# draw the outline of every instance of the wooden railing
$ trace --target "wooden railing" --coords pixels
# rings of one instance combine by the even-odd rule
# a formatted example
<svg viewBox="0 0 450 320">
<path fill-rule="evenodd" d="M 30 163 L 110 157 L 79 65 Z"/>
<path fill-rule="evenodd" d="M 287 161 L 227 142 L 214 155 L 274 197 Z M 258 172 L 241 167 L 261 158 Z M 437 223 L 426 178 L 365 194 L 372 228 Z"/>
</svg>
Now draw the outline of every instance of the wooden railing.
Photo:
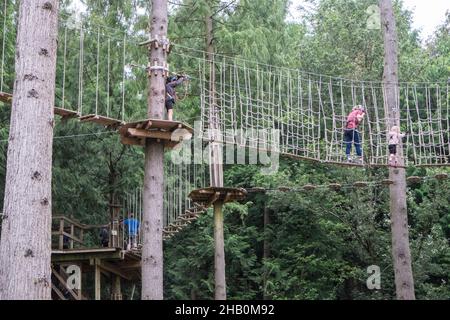
<svg viewBox="0 0 450 320">
<path fill-rule="evenodd" d="M 74 249 L 76 243 L 80 247 L 85 247 L 84 238 L 85 232 L 89 230 L 95 229 L 108 228 L 109 230 L 109 225 L 86 225 L 78 222 L 66 216 L 61 215 L 57 215 L 52 217 L 52 237 L 57 236 L 57 249 L 61 250 L 68 249 Z"/>
</svg>

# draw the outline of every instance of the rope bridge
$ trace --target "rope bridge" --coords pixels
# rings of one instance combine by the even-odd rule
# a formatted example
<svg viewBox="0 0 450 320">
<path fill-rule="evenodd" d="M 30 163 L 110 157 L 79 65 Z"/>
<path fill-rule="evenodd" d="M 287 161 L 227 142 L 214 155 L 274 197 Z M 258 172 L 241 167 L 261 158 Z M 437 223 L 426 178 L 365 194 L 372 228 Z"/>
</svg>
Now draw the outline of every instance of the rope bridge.
<svg viewBox="0 0 450 320">
<path fill-rule="evenodd" d="M 189 165 L 183 164 L 174 164 L 170 161 L 165 161 L 164 185 L 163 234 L 163 239 L 170 239 L 184 228 L 197 219 L 200 214 L 204 213 L 208 209 L 192 201 L 189 197 L 190 191 L 203 188 L 208 185 L 208 166 L 200 164 L 193 164 Z M 123 204 L 123 215 L 122 219 L 129 219 L 132 215 L 141 225 L 143 214 L 143 187 L 139 186 L 124 195 Z M 122 235 L 123 248 L 127 248 L 127 244 L 131 243 L 130 233 L 126 233 Z M 140 228 L 135 240 L 138 248 L 142 243 L 142 233 Z"/>
<path fill-rule="evenodd" d="M 360 127 L 364 164 L 372 166 L 384 166 L 388 164 L 387 110 L 384 83 L 353 80 L 309 73 L 294 69 L 282 68 L 215 54 L 213 61 L 207 61 L 204 52 L 177 45 L 172 54 L 186 67 L 197 69 L 198 77 L 192 77 L 199 86 L 203 138 L 208 142 L 211 137 L 206 131 L 211 123 L 217 123 L 221 133 L 214 138 L 224 143 L 250 147 L 277 148 L 281 154 L 297 158 L 341 165 L 349 165 L 344 149 L 344 130 L 348 114 L 354 105 L 363 105 L 366 110 L 366 116 Z M 128 122 L 146 118 L 147 55 L 145 49 L 137 47 L 141 39 L 127 35 L 122 31 L 112 33 L 110 28 L 90 25 L 85 22 L 74 24 L 66 19 L 61 19 L 58 45 L 55 113 L 65 117 L 76 117 L 85 122 L 92 122 L 108 127 L 117 128 Z M 406 166 L 448 166 L 450 162 L 450 124 L 449 85 L 445 83 L 400 83 L 396 108 L 400 115 L 400 128 L 406 135 L 404 144 Z M 13 8 L 6 1 L 2 8 L 3 28 L 0 58 L 0 101 L 10 102 L 14 76 L 14 45 L 15 29 Z M 269 132 L 273 129 L 279 130 L 279 143 Z M 132 110 L 127 105 L 143 105 Z M 246 137 L 239 137 L 238 132 Z M 212 80 L 213 69 L 215 76 Z"/>
<path fill-rule="evenodd" d="M 209 123 L 219 122 L 223 143 L 243 144 L 236 132 L 246 132 L 247 145 L 276 147 L 284 155 L 327 163 L 344 164 L 348 162 L 345 153 L 344 132 L 348 115 L 356 105 L 362 105 L 366 111 L 366 116 L 359 129 L 365 164 L 372 166 L 388 166 L 388 114 L 385 101 L 385 88 L 382 82 L 359 81 L 307 73 L 292 69 L 280 68 L 217 55 L 213 61 L 200 60 L 199 75 L 201 86 L 201 111 L 204 129 L 209 129 Z M 407 133 L 404 143 L 406 164 L 418 166 L 438 166 L 450 164 L 450 127 L 449 84 L 409 83 L 400 83 L 398 94 L 399 98 L 395 107 L 399 111 L 401 131 Z M 274 141 L 270 134 L 255 133 L 259 131 L 266 132 L 277 128 L 280 132 L 280 141 Z M 215 68 L 215 92 L 211 94 L 210 86 L 211 72 Z M 209 110 L 217 110 L 215 114 Z"/>
</svg>

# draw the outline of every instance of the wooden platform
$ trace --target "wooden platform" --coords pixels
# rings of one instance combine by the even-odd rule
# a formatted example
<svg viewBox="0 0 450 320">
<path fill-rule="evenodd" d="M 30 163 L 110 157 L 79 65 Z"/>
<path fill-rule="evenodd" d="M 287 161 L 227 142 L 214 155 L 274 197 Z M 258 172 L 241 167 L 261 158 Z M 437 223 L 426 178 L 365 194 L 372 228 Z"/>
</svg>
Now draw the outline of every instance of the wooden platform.
<svg viewBox="0 0 450 320">
<path fill-rule="evenodd" d="M 0 101 L 6 103 L 11 103 L 12 99 L 12 95 L 7 93 L 1 92 L 0 93 Z"/>
<path fill-rule="evenodd" d="M 119 127 L 125 123 L 120 120 L 111 118 L 99 115 L 91 114 L 80 117 L 80 122 L 91 122 L 109 128 L 115 129 Z"/>
<path fill-rule="evenodd" d="M 147 119 L 145 120 L 129 123 L 122 125 L 119 130 L 121 135 L 121 143 L 128 145 L 145 146 L 146 140 L 149 139 L 163 140 L 167 148 L 172 148 L 179 144 L 182 141 L 191 139 L 194 130 L 189 126 L 181 122 L 156 119 Z"/>
<path fill-rule="evenodd" d="M 62 108 L 55 107 L 54 109 L 54 113 L 57 115 L 61 116 L 62 119 L 78 118 L 79 117 L 79 113 L 76 111 L 71 110 Z"/>
<path fill-rule="evenodd" d="M 140 252 L 129 251 L 125 251 L 120 248 L 84 248 L 81 249 L 52 250 L 52 263 L 58 264 L 63 263 L 75 263 L 83 266 L 83 270 L 89 270 L 92 266 L 94 261 L 108 272 L 118 275 L 123 278 L 129 280 L 140 278 L 141 257 Z"/>
<path fill-rule="evenodd" d="M 227 188 L 207 187 L 209 188 L 198 189 L 191 192 L 189 196 L 193 201 L 197 203 L 204 204 L 207 206 L 219 201 L 225 203 L 242 200 L 246 198 L 247 194 L 247 190 L 240 188 Z"/>
</svg>

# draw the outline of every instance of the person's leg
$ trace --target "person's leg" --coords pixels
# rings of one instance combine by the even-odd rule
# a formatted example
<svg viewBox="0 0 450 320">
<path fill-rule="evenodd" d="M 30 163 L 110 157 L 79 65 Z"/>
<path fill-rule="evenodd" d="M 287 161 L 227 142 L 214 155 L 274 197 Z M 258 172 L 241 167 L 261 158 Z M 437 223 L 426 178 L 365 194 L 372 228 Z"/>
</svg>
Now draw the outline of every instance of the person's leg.
<svg viewBox="0 0 450 320">
<path fill-rule="evenodd" d="M 344 134 L 344 142 L 346 146 L 346 150 L 345 152 L 348 160 L 350 157 L 352 145 L 352 130 L 345 129 Z"/>
<path fill-rule="evenodd" d="M 389 150 L 389 154 L 390 154 L 389 158 L 389 162 L 388 164 L 392 166 L 393 164 L 394 166 L 395 160 L 395 152 L 393 144 L 388 146 Z"/>
<path fill-rule="evenodd" d="M 356 153 L 358 157 L 362 157 L 362 151 L 361 146 L 360 135 L 358 131 L 356 130 L 354 130 L 353 140 L 355 145 Z"/>
<path fill-rule="evenodd" d="M 173 121 L 173 111 L 174 101 L 172 100 L 167 100 L 165 103 L 166 108 L 167 112 L 167 116 L 169 121 Z"/>
</svg>

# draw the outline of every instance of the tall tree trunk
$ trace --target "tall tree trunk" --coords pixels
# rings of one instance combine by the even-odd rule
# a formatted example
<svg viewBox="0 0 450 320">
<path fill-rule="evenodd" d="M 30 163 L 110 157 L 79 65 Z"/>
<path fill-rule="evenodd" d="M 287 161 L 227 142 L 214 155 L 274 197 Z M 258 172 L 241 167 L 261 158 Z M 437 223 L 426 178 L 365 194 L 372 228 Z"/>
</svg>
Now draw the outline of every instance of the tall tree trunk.
<svg viewBox="0 0 450 320">
<path fill-rule="evenodd" d="M 220 114 L 216 102 L 214 51 L 213 15 L 212 17 L 213 4 L 210 4 L 210 9 L 207 13 L 205 18 L 206 36 L 206 42 L 207 58 L 210 63 L 209 92 L 209 103 L 210 107 L 209 126 L 209 137 L 211 141 L 209 146 L 210 154 L 210 182 L 212 187 L 223 187 L 223 172 L 222 157 L 223 147 L 222 142 L 219 141 L 220 137 Z M 215 250 L 215 300 L 226 300 L 226 281 L 225 264 L 224 241 L 223 202 L 216 202 L 214 205 L 214 228 Z"/>
<path fill-rule="evenodd" d="M 143 227 L 142 270 L 142 299 L 147 300 L 163 300 L 163 241 L 162 237 L 163 225 L 163 214 L 164 170 L 163 166 L 164 154 L 164 146 L 162 142 L 151 140 L 147 140 L 145 151 L 145 170 L 143 200 Z M 165 104 L 165 79 L 163 70 L 149 72 L 148 117 L 155 119 L 163 119 L 164 108 Z M 167 0 L 152 0 L 152 8 L 150 33 L 152 38 L 163 39 L 167 37 L 168 19 Z M 155 46 L 153 42 L 151 46 L 150 57 L 150 65 L 164 66 L 167 60 L 167 53 L 162 46 Z"/>
<path fill-rule="evenodd" d="M 51 204 L 52 154 L 56 63 L 59 1 L 55 0 L 22 0 L 20 4 L 16 56 L 16 76 L 13 97 L 13 103 L 10 126 L 4 210 L 5 217 L 3 221 L 0 248 L 0 300 L 11 299 L 51 299 Z"/>
<path fill-rule="evenodd" d="M 270 220 L 270 211 L 266 203 L 264 206 L 264 230 L 263 251 L 263 262 L 265 262 L 270 256 L 270 244 L 268 238 L 268 229 L 270 225 L 271 221 Z M 267 293 L 267 270 L 264 271 L 263 286 L 264 289 L 263 294 L 263 299 L 266 300 L 270 300 L 271 298 Z"/>
<path fill-rule="evenodd" d="M 398 150 L 399 168 L 389 168 L 389 173 L 390 179 L 394 182 L 390 187 L 390 205 L 391 219 L 392 241 L 392 251 L 394 268 L 397 299 L 406 300 L 411 300 L 415 299 L 414 286 L 409 243 L 406 195 L 406 178 L 404 166 L 405 162 L 404 159 L 402 142 L 399 143 Z M 398 44 L 396 27 L 396 23 L 391 0 L 380 0 L 381 18 L 384 31 L 385 59 L 384 73 L 383 78 L 386 96 L 385 101 L 385 110 L 388 112 L 387 131 L 393 126 L 400 126 L 400 122 L 398 72 Z"/>
<path fill-rule="evenodd" d="M 214 228 L 215 250 L 215 300 L 226 300 L 226 285 L 225 264 L 224 241 L 224 235 L 223 212 L 223 204 L 220 200 L 214 203 Z"/>
</svg>

